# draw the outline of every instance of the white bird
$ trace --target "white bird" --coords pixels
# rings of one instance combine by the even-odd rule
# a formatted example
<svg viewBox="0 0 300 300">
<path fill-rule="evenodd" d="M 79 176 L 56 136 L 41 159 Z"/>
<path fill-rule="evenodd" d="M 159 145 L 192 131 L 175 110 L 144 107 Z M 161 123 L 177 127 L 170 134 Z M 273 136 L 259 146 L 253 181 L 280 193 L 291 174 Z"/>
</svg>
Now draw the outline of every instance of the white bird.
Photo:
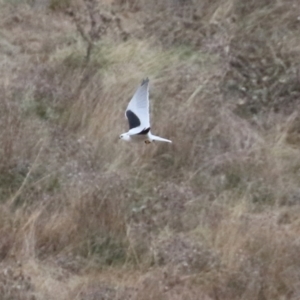
<svg viewBox="0 0 300 300">
<path fill-rule="evenodd" d="M 136 91 L 128 105 L 125 114 L 128 120 L 129 124 L 129 131 L 125 133 L 121 134 L 119 138 L 128 141 L 143 141 L 148 144 L 154 141 L 158 141 L 172 143 L 172 141 L 153 135 L 150 130 L 150 125 L 149 102 L 149 79 L 146 77 Z"/>
</svg>

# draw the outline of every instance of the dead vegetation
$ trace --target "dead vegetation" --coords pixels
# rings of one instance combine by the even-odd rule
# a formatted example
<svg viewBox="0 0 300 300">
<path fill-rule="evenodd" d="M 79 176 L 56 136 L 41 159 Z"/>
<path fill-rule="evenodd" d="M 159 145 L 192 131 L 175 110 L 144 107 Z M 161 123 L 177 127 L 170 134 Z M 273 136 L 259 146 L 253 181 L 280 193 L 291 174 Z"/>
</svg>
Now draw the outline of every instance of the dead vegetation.
<svg viewBox="0 0 300 300">
<path fill-rule="evenodd" d="M 299 250 L 300 168 L 298 103 L 299 97 L 300 8 L 296 0 L 275 1 L 130 1 L 79 0 L 73 1 L 15 1 L 1 0 L 0 5 L 0 291 L 1 299 L 211 299 L 300 299 L 299 283 L 300 269 Z M 144 76 L 149 76 L 153 127 L 174 141 L 173 145 L 130 145 L 118 142 L 118 136 L 125 128 L 124 109 L 136 86 Z"/>
</svg>

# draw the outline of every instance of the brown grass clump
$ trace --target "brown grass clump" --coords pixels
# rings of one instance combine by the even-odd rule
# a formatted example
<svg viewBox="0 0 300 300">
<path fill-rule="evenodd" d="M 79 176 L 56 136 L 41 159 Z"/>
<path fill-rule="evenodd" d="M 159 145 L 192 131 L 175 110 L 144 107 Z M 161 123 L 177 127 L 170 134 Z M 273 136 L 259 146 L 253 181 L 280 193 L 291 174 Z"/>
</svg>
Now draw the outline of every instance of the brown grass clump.
<svg viewBox="0 0 300 300">
<path fill-rule="evenodd" d="M 299 174 L 299 117 L 298 113 L 299 83 L 300 10 L 297 0 L 283 1 L 125 1 L 84 0 L 74 1 L 0 1 L 0 299 L 205 299 L 210 300 L 299 299 L 299 209 L 300 205 Z M 172 139 L 174 144 L 131 145 L 118 141 L 118 137 L 127 127 L 124 110 L 137 85 L 147 75 L 150 79 L 152 131 Z"/>
</svg>

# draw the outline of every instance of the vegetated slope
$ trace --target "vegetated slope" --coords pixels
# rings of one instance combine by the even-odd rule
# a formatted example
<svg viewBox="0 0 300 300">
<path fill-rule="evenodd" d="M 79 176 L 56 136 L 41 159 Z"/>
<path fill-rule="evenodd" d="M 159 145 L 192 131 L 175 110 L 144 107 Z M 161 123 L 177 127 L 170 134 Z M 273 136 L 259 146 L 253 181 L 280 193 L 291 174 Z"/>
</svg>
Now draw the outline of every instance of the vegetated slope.
<svg viewBox="0 0 300 300">
<path fill-rule="evenodd" d="M 0 260 L 0 296 L 6 299 L 299 299 L 299 165 L 299 118 L 298 114 L 300 46 L 300 9 L 297 1 L 197 1 L 39 1 L 32 2 L 0 1 Z M 118 142 L 118 136 L 128 128 L 123 112 L 137 85 L 146 75 L 150 78 L 151 115 L 153 131 L 173 140 L 173 144 L 134 145 Z"/>
</svg>

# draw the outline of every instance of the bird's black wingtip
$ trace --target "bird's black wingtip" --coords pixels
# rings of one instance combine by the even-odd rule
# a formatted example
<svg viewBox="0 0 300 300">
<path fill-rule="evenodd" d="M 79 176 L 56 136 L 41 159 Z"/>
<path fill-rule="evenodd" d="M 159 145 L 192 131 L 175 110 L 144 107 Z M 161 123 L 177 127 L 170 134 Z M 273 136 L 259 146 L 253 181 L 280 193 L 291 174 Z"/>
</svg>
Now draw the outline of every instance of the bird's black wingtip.
<svg viewBox="0 0 300 300">
<path fill-rule="evenodd" d="M 148 83 L 149 82 L 149 78 L 148 77 L 144 79 L 143 80 L 141 84 L 142 87 L 143 85 Z"/>
</svg>

